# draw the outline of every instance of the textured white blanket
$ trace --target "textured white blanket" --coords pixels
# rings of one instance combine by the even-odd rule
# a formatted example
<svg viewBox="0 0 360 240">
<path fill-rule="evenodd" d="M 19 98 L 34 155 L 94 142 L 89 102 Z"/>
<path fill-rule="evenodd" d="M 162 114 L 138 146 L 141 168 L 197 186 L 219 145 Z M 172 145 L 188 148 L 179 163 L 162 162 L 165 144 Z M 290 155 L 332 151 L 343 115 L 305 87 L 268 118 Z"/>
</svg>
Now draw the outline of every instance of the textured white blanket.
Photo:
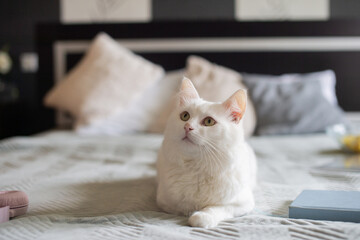
<svg viewBox="0 0 360 240">
<path fill-rule="evenodd" d="M 288 207 L 292 200 L 304 189 L 360 190 L 360 174 L 350 173 L 314 171 L 316 166 L 344 156 L 336 150 L 336 143 L 323 135 L 252 138 L 250 142 L 254 148 L 258 158 L 259 172 L 259 183 L 255 193 L 257 206 L 252 214 L 221 222 L 218 227 L 211 229 L 190 228 L 187 224 L 187 218 L 160 212 L 155 203 L 155 159 L 162 140 L 160 135 L 132 135 L 120 137 L 82 137 L 70 132 L 54 132 L 40 136 L 25 138 L 14 138 L 0 143 L 0 190 L 22 190 L 28 194 L 30 201 L 28 214 L 0 225 L 0 239 L 180 239 L 360 239 L 360 224 L 349 223 L 287 219 Z"/>
</svg>

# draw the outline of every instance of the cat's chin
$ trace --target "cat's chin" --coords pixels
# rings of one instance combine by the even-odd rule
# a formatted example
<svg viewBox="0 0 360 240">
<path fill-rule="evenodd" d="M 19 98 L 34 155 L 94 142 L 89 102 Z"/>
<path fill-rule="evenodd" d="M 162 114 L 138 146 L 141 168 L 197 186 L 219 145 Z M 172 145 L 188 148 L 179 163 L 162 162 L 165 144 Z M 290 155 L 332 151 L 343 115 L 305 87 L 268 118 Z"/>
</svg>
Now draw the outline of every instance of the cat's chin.
<svg viewBox="0 0 360 240">
<path fill-rule="evenodd" d="M 183 138 L 182 137 L 182 142 L 189 144 L 196 145 L 197 145 L 193 140 L 186 136 Z"/>
<path fill-rule="evenodd" d="M 182 153 L 186 155 L 189 154 L 191 155 L 189 156 L 194 156 L 194 154 L 197 154 L 199 150 L 199 146 L 197 142 L 192 139 L 190 138 L 192 137 L 184 137 L 180 140 L 179 145 Z"/>
</svg>

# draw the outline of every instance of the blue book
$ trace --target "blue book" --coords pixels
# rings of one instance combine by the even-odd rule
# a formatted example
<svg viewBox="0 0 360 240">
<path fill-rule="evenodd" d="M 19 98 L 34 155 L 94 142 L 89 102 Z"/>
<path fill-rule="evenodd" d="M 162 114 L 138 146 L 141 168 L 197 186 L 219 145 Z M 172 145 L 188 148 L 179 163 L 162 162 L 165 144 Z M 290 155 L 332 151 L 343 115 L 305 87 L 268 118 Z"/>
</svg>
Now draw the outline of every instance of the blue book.
<svg viewBox="0 0 360 240">
<path fill-rule="evenodd" d="M 336 191 L 314 190 L 304 190 L 292 203 L 289 207 L 289 218 L 306 219 L 319 220 L 340 221 L 353 222 L 360 223 L 360 191 Z"/>
</svg>

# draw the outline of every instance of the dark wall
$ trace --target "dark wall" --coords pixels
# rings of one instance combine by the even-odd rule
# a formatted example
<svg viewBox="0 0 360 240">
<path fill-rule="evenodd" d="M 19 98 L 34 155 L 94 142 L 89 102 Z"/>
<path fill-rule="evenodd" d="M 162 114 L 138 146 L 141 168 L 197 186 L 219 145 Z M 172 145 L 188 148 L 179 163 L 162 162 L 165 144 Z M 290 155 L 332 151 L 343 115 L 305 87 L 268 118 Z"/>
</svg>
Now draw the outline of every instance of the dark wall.
<svg viewBox="0 0 360 240">
<path fill-rule="evenodd" d="M 13 60 L 13 70 L 6 76 L 5 80 L 13 82 L 18 86 L 20 93 L 19 109 L 17 108 L 18 113 L 10 118 L 11 126 L 6 123 L 5 128 L 13 127 L 13 135 L 24 135 L 31 134 L 37 131 L 32 123 L 36 117 L 34 113 L 38 107 L 36 88 L 37 90 L 36 73 L 25 73 L 21 71 L 19 63 L 20 54 L 26 52 L 36 52 L 35 45 L 35 28 L 38 22 L 60 22 L 60 0 L 0 0 L 0 48 L 5 44 L 10 45 L 10 53 Z M 235 19 L 235 0 L 152 0 L 152 21 L 182 20 L 212 20 L 216 19 L 227 20 L 231 20 Z M 360 8 L 359 0 L 329 0 L 329 8 L 330 18 L 334 19 L 349 18 L 359 18 Z M 0 111 L 0 121 L 9 110 L 4 111 Z M 0 126 L 0 134 L 1 130 L 5 126 Z"/>
<path fill-rule="evenodd" d="M 0 126 L 0 128 L 14 128 L 13 131 L 5 131 L 10 133 L 15 131 L 15 134 L 32 134 L 35 130 L 32 123 L 35 117 L 33 113 L 37 107 L 36 104 L 36 73 L 25 73 L 21 71 L 19 62 L 21 53 L 28 52 L 32 52 L 36 51 L 35 46 L 35 28 L 37 23 L 42 22 L 59 22 L 59 0 L 0 0 L 0 48 L 6 44 L 10 47 L 9 52 L 13 62 L 13 66 L 11 72 L 2 78 L 9 82 L 14 82 L 19 89 L 19 102 L 16 117 L 9 117 L 8 121 L 11 121 L 13 125 L 10 125 L 6 122 L 5 126 Z M 7 114 L 7 111 L 0 114 Z M 0 116 L 3 118 L 8 116 Z M 8 112 L 9 115 L 13 113 Z"/>
</svg>

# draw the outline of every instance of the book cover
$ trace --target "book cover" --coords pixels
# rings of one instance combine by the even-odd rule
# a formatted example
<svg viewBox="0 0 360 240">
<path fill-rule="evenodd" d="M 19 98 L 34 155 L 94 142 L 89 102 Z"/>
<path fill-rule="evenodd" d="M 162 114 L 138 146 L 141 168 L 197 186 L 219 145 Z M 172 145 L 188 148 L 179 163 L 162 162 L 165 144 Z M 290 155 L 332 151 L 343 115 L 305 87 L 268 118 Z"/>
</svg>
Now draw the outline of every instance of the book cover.
<svg viewBox="0 0 360 240">
<path fill-rule="evenodd" d="M 304 190 L 292 203 L 289 207 L 289 218 L 306 219 L 319 220 L 340 221 L 353 222 L 360 223 L 360 191 L 338 191 L 316 190 Z"/>
</svg>

